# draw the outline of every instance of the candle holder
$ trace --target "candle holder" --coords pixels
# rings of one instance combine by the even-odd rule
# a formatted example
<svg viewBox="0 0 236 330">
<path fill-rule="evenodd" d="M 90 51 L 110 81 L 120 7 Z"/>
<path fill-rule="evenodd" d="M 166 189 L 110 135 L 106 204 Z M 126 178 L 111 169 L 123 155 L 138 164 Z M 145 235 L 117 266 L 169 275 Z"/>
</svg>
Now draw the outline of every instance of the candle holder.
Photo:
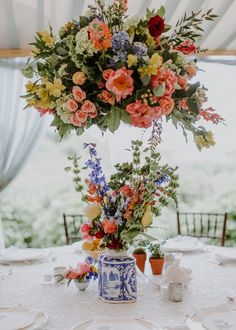
<svg viewBox="0 0 236 330">
<path fill-rule="evenodd" d="M 169 283 L 168 289 L 169 299 L 170 301 L 174 302 L 178 302 L 183 301 L 184 295 L 184 283 L 178 282 L 171 282 L 173 283 Z"/>
</svg>

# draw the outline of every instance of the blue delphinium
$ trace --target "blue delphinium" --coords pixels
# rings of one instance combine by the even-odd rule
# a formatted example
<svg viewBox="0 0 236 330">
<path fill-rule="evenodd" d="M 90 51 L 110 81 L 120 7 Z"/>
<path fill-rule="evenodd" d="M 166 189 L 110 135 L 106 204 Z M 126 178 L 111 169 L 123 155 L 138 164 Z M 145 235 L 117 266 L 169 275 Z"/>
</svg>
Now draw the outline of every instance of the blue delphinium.
<svg viewBox="0 0 236 330">
<path fill-rule="evenodd" d="M 147 49 L 146 45 L 141 42 L 134 42 L 132 46 L 132 48 L 136 56 L 137 55 L 139 57 L 146 56 L 147 54 L 148 49 Z"/>
<path fill-rule="evenodd" d="M 86 143 L 85 145 L 84 143 L 84 148 L 88 148 L 91 158 L 85 162 L 85 165 L 91 170 L 89 176 L 92 183 L 100 186 L 99 192 L 101 197 L 104 197 L 110 188 L 106 182 L 106 179 L 102 171 L 101 163 L 101 159 L 97 157 L 96 145 L 91 143 Z"/>
<path fill-rule="evenodd" d="M 128 33 L 124 31 L 121 31 L 114 33 L 112 37 L 112 49 L 115 53 L 116 52 L 123 50 L 127 50 L 130 46 L 130 42 Z"/>
<path fill-rule="evenodd" d="M 163 183 L 167 183 L 169 180 L 169 176 L 168 175 L 164 175 L 162 176 L 155 181 L 155 182 L 157 186 L 161 186 Z"/>
</svg>

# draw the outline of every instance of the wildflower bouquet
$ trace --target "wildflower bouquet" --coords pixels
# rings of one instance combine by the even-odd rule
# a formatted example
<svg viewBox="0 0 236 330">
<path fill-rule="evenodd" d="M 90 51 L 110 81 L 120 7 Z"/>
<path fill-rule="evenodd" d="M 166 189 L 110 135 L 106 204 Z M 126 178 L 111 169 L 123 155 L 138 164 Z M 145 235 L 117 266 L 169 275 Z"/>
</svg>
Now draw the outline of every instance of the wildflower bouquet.
<svg viewBox="0 0 236 330">
<path fill-rule="evenodd" d="M 88 14 L 66 24 L 59 30 L 59 36 L 54 35 L 51 29 L 47 31 L 37 32 L 32 52 L 33 58 L 29 60 L 23 72 L 27 78 L 36 78 L 26 84 L 26 107 L 33 107 L 42 115 L 48 112 L 54 116 L 53 123 L 62 138 L 73 130 L 79 135 L 92 125 L 96 125 L 104 132 L 107 128 L 112 132 L 116 131 L 122 122 L 138 127 L 147 128 L 156 122 L 160 122 L 165 119 L 182 128 L 183 132 L 190 130 L 193 134 L 196 142 L 200 149 L 214 144 L 212 133 L 207 131 L 203 126 L 197 126 L 198 119 L 203 118 L 216 124 L 223 120 L 212 108 L 203 109 L 203 105 L 207 100 L 205 87 L 198 82 L 191 82 L 197 71 L 196 62 L 192 56 L 201 51 L 197 44 L 203 32 L 201 25 L 206 20 L 212 21 L 216 16 L 209 9 L 205 14 L 201 11 L 182 18 L 173 29 L 164 19 L 165 13 L 164 6 L 157 10 L 147 10 L 146 16 L 141 19 L 136 17 L 128 18 L 126 13 L 127 5 L 125 0 L 115 0 L 111 5 L 106 6 L 103 0 L 95 0 L 95 6 L 89 6 Z"/>
<path fill-rule="evenodd" d="M 105 247 L 116 250 L 126 249 L 132 243 L 133 239 L 151 225 L 153 215 L 158 216 L 162 207 L 167 205 L 171 199 L 177 204 L 176 189 L 178 185 L 177 180 L 176 169 L 172 169 L 167 165 L 160 165 L 160 154 L 154 151 L 154 148 L 147 148 L 143 150 L 141 141 L 132 141 L 131 148 L 133 160 L 129 163 L 115 164 L 116 172 L 110 178 L 109 182 L 106 181 L 94 144 L 85 144 L 85 148 L 89 150 L 90 159 L 86 161 L 84 169 L 89 170 L 88 179 L 86 179 L 87 191 L 83 193 L 83 185 L 81 184 L 80 171 L 78 163 L 78 157 L 69 158 L 73 161 L 74 167 L 74 179 L 76 191 L 82 192 L 84 201 L 88 203 L 84 213 L 87 220 L 81 227 L 81 231 L 83 238 L 87 240 L 89 245 L 94 240 L 100 239 L 100 247 Z M 65 170 L 73 170 L 70 167 Z"/>
</svg>

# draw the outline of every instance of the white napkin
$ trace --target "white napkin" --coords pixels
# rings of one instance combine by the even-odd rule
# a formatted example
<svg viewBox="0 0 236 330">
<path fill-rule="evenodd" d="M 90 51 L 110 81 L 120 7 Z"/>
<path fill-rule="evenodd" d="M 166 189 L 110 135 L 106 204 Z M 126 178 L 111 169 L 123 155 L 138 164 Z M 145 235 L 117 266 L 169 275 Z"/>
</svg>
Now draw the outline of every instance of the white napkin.
<svg viewBox="0 0 236 330">
<path fill-rule="evenodd" d="M 177 282 L 184 283 L 186 286 L 191 279 L 191 276 L 192 270 L 188 268 L 181 267 L 181 266 L 177 264 L 172 264 L 174 265 L 170 265 L 163 277 L 166 282 Z"/>
<path fill-rule="evenodd" d="M 199 320 L 202 324 L 207 330 L 231 330 L 235 329 L 236 319 L 236 311 L 231 309 L 230 305 L 228 304 L 220 304 L 222 305 L 218 305 L 210 307 L 200 309 L 196 311 L 196 315 Z"/>
</svg>

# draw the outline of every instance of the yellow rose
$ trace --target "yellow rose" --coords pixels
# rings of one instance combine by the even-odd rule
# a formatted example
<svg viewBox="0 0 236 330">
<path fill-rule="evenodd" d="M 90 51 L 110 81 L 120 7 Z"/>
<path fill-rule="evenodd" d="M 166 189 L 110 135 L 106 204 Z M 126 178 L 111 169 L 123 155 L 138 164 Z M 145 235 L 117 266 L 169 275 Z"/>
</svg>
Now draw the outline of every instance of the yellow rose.
<svg viewBox="0 0 236 330">
<path fill-rule="evenodd" d="M 151 58 L 150 61 L 150 63 L 151 65 L 156 67 L 157 68 L 161 66 L 163 62 L 163 60 L 162 55 L 161 57 L 158 53 L 154 53 Z"/>
<path fill-rule="evenodd" d="M 93 243 L 93 241 L 83 241 L 82 246 L 81 245 L 82 250 L 89 251 L 93 251 L 95 247 Z"/>
<path fill-rule="evenodd" d="M 152 217 L 153 215 L 151 209 L 151 205 L 148 205 L 146 208 L 145 212 L 142 219 L 142 223 L 143 227 L 146 227 L 150 225 L 152 221 Z"/>
<path fill-rule="evenodd" d="M 101 213 L 101 207 L 97 204 L 94 204 L 87 206 L 84 211 L 84 215 L 90 220 L 92 220 L 98 217 Z"/>
<path fill-rule="evenodd" d="M 72 80 L 75 85 L 83 85 L 85 82 L 86 81 L 86 77 L 84 73 L 80 71 L 79 71 L 75 73 L 74 72 L 72 79 Z"/>
<path fill-rule="evenodd" d="M 137 64 L 138 59 L 136 55 L 129 54 L 128 57 L 128 67 L 130 67 Z"/>
</svg>

